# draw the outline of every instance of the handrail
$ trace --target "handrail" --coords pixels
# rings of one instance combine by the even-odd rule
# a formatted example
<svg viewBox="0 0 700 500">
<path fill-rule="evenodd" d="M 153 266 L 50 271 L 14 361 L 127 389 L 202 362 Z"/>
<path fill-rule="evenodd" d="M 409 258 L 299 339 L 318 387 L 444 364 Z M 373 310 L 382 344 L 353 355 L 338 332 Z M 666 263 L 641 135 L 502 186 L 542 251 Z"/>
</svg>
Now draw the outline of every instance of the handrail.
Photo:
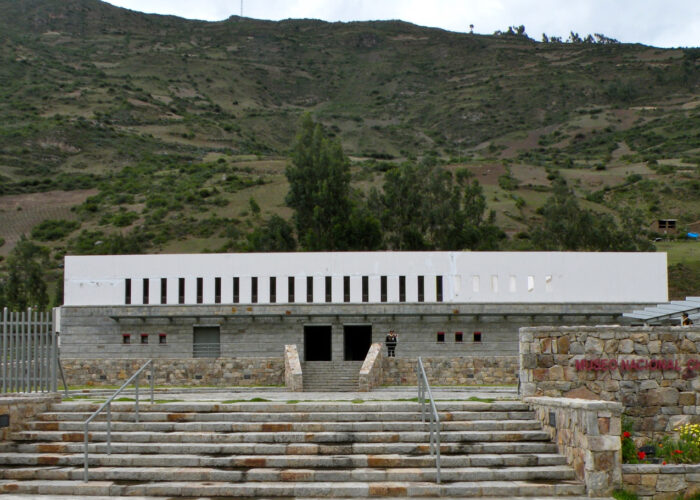
<svg viewBox="0 0 700 500">
<path fill-rule="evenodd" d="M 416 367 L 418 386 L 418 401 L 421 406 L 421 421 L 425 424 L 425 406 L 426 402 L 425 397 L 426 391 L 428 396 L 430 405 L 430 410 L 429 415 L 430 419 L 429 423 L 430 441 L 430 453 L 435 455 L 436 463 L 436 482 L 440 484 L 440 471 L 441 467 L 440 448 L 440 420 L 424 368 L 421 357 L 418 357 L 417 368 Z"/>
<path fill-rule="evenodd" d="M 150 378 L 151 404 L 154 404 L 154 366 L 153 361 L 151 358 L 138 370 L 109 398 L 85 421 L 84 426 L 84 482 L 88 482 L 88 426 L 91 421 L 107 407 L 107 453 L 111 455 L 111 404 L 114 398 L 120 394 L 124 388 L 131 384 L 135 379 L 135 422 L 139 423 L 139 389 L 138 378 L 143 371 L 150 365 Z"/>
</svg>

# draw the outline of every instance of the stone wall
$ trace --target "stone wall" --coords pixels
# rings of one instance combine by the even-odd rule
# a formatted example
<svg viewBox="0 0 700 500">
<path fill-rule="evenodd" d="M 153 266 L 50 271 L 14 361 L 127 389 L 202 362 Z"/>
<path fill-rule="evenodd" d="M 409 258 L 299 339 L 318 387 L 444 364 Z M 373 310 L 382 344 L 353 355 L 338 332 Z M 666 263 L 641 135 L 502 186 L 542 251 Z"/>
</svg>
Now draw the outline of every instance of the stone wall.
<svg viewBox="0 0 700 500">
<path fill-rule="evenodd" d="M 623 464 L 622 469 L 624 488 L 637 494 L 640 500 L 675 500 L 679 498 L 691 498 L 695 495 L 700 494 L 700 464 L 669 464 L 665 465 L 647 464 Z"/>
<path fill-rule="evenodd" d="M 542 424 L 544 429 L 558 445 L 559 452 L 567 457 L 567 462 L 575 469 L 577 477 L 585 482 L 588 496 L 604 496 L 609 494 L 621 484 L 621 415 L 623 408 L 622 404 L 602 401 L 589 401 L 577 399 L 541 397 L 532 397 L 523 399 L 535 410 L 536 417 Z"/>
<path fill-rule="evenodd" d="M 518 356 L 484 356 L 474 357 L 470 356 L 458 357 L 443 356 L 441 357 L 423 357 L 422 360 L 430 385 L 516 385 L 518 381 Z M 416 359 L 396 358 L 384 357 L 383 362 L 383 385 L 416 385 Z"/>
<path fill-rule="evenodd" d="M 633 419 L 635 433 L 644 438 L 661 433 L 668 433 L 681 423 L 700 422 L 700 327 L 679 327 L 581 326 L 577 327 L 555 327 L 521 328 L 520 333 L 520 357 L 522 390 L 523 396 L 542 396 L 596 399 L 620 402 L 625 406 L 625 414 Z"/>
<path fill-rule="evenodd" d="M 48 410 L 50 405 L 61 401 L 60 395 L 56 393 L 48 393 L 46 394 L 13 394 L 0 396 L 0 415 L 9 415 L 9 427 L 0 428 L 0 442 L 8 440 L 10 434 L 22 430 L 25 423 L 33 419 L 37 415 Z"/>
<path fill-rule="evenodd" d="M 366 357 L 360 370 L 359 379 L 359 390 L 362 392 L 369 392 L 375 387 L 377 387 L 383 384 L 383 379 L 382 344 L 378 343 L 375 343 L 371 345 Z"/>
<path fill-rule="evenodd" d="M 154 359 L 155 377 L 155 385 L 166 386 L 281 386 L 285 384 L 284 375 L 285 371 L 284 358 L 280 356 L 264 358 L 204 358 L 182 359 Z M 119 386 L 124 382 L 148 360 L 146 359 L 69 359 L 61 358 L 67 384 L 71 386 Z M 142 385 L 146 385 L 150 371 L 144 372 Z"/>
<path fill-rule="evenodd" d="M 285 375 L 284 373 L 285 386 L 291 391 L 298 392 L 303 390 L 303 375 L 296 345 L 286 345 L 285 348 Z"/>
</svg>

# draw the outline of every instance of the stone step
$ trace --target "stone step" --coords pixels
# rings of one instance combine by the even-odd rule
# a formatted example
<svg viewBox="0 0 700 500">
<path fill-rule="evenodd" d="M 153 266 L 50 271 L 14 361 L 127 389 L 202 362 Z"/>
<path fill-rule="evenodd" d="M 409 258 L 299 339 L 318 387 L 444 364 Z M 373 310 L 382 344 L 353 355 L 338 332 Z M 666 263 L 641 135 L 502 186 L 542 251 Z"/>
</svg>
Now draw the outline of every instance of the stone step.
<svg viewBox="0 0 700 500">
<path fill-rule="evenodd" d="M 113 419 L 111 423 L 111 432 L 272 432 L 276 433 L 283 432 L 413 432 L 427 431 L 429 424 L 418 421 L 412 422 L 264 422 L 259 423 L 251 422 L 122 422 Z M 472 431 L 507 431 L 542 430 L 538 421 L 518 420 L 502 420 L 496 421 L 477 420 L 473 421 L 441 421 L 441 432 Z M 84 431 L 84 423 L 79 421 L 71 422 L 55 422 L 33 421 L 27 423 L 27 431 Z M 100 421 L 89 424 L 90 431 L 106 431 L 108 423 Z"/>
<path fill-rule="evenodd" d="M 111 448 L 112 453 L 177 454 L 188 454 L 192 453 L 212 455 L 224 454 L 237 455 L 257 454 L 262 456 L 273 455 L 349 455 L 360 454 L 375 455 L 398 454 L 424 455 L 429 453 L 429 443 L 351 443 L 345 444 L 279 443 L 275 444 L 243 443 L 204 443 L 112 442 Z M 557 445 L 548 441 L 535 442 L 473 443 L 441 443 L 440 450 L 443 455 L 456 455 L 467 454 L 477 456 L 483 454 L 546 454 L 557 453 Z M 79 453 L 83 451 L 82 437 L 71 442 L 18 442 L 15 451 L 34 453 Z M 88 449 L 92 452 L 107 453 L 106 442 L 91 442 Z"/>
<path fill-rule="evenodd" d="M 141 411 L 138 418 L 142 422 L 270 422 L 358 422 L 364 421 L 379 422 L 416 422 L 421 420 L 420 413 L 415 411 L 407 412 L 340 412 L 336 413 L 324 412 L 302 412 L 270 413 L 245 412 L 229 413 L 210 412 L 206 413 L 184 412 L 145 412 Z M 446 423 L 452 421 L 499 420 L 531 420 L 535 418 L 534 412 L 526 411 L 486 411 L 482 412 L 466 411 L 454 411 L 452 412 L 439 412 L 441 422 Z M 42 421 L 72 421 L 83 422 L 92 415 L 88 412 L 48 412 L 37 416 Z M 135 413 L 131 411 L 125 412 L 112 410 L 112 421 L 135 421 Z M 107 421 L 107 415 L 101 414 L 94 421 Z"/>
<path fill-rule="evenodd" d="M 248 413 L 252 412 L 277 413 L 319 413 L 323 412 L 336 413 L 348 413 L 357 412 L 361 413 L 382 412 L 420 412 L 420 406 L 417 402 L 405 401 L 398 402 L 394 401 L 386 402 L 367 401 L 360 404 L 349 401 L 323 402 L 300 402 L 296 403 L 264 402 L 215 403 L 195 402 L 149 404 L 142 401 L 140 405 L 140 412 L 191 413 L 228 413 L 241 412 Z M 530 411 L 529 407 L 524 403 L 513 401 L 497 401 L 491 402 L 469 401 L 436 401 L 437 412 L 471 412 Z M 66 402 L 52 405 L 49 412 L 85 412 L 92 413 L 100 407 L 102 403 L 76 402 Z M 111 405 L 112 412 L 134 412 L 134 402 L 118 402 Z"/>
<path fill-rule="evenodd" d="M 191 413 L 140 412 L 139 417 L 140 422 L 282 422 L 417 422 L 421 420 L 420 413 L 412 412 L 386 412 L 382 413 L 372 412 L 365 413 L 353 412 L 335 414 L 326 412 L 318 413 L 257 413 L 253 412 L 239 413 Z M 493 421 L 512 420 L 526 421 L 534 418 L 534 412 L 438 412 L 442 423 L 483 420 Z M 92 414 L 85 412 L 52 412 L 37 416 L 41 421 L 52 422 L 83 422 Z M 131 412 L 116 412 L 112 411 L 112 421 L 135 422 L 135 414 Z M 98 422 L 107 420 L 106 414 L 101 414 L 93 421 Z"/>
<path fill-rule="evenodd" d="M 240 470 L 227 470 L 204 467 L 123 466 L 101 467 L 90 467 L 89 478 L 94 481 L 149 481 L 154 482 L 177 481 L 262 482 L 353 482 L 357 481 L 380 482 L 398 482 L 407 481 L 434 482 L 436 478 L 435 466 L 428 468 L 356 468 L 339 470 L 335 469 L 286 469 L 247 467 Z M 574 479 L 574 471 L 568 466 L 539 466 L 533 467 L 486 468 L 481 467 L 445 468 L 441 471 L 441 482 L 456 482 L 466 477 L 473 481 L 522 481 L 537 480 L 564 481 Z M 7 467 L 0 471 L 0 479 L 40 480 L 82 480 L 84 471 L 82 466 L 75 467 Z"/>
<path fill-rule="evenodd" d="M 195 497 L 317 497 L 335 498 L 339 497 L 362 498 L 383 496 L 428 497 L 498 497 L 502 498 L 518 496 L 532 497 L 574 495 L 583 495 L 585 488 L 581 483 L 570 481 L 480 481 L 439 484 L 424 482 L 266 482 L 234 483 L 209 481 L 205 482 L 188 481 L 145 483 L 137 481 L 131 484 L 127 481 L 50 481 L 30 480 L 26 481 L 0 480 L 0 493 L 97 496 L 96 495 Z"/>
<path fill-rule="evenodd" d="M 390 443 L 401 442 L 424 443 L 429 441 L 429 432 L 254 432 L 233 434 L 226 432 L 213 432 L 207 433 L 178 431 L 174 432 L 154 433 L 143 431 L 139 432 L 111 432 L 111 439 L 115 442 L 154 442 L 203 443 L 207 442 L 224 443 L 355 443 L 359 442 L 378 443 Z M 505 442 L 528 441 L 549 441 L 549 436 L 546 432 L 538 430 L 525 430 L 521 431 L 448 431 L 440 433 L 441 442 Z M 42 431 L 23 431 L 12 434 L 12 439 L 18 441 L 83 441 L 84 436 L 83 432 Z M 106 432 L 90 430 L 89 435 L 90 441 L 106 441 L 107 436 Z"/>
<path fill-rule="evenodd" d="M 156 452 L 151 454 L 142 454 L 143 450 L 120 450 L 121 446 L 113 445 L 111 454 L 106 454 L 106 446 L 90 446 L 90 464 L 95 466 L 110 467 L 128 466 L 133 467 L 183 467 L 238 468 L 285 468 L 290 469 L 307 468 L 330 469 L 337 470 L 342 467 L 361 468 L 435 468 L 435 458 L 428 455 L 417 456 L 396 454 L 299 455 L 230 455 L 224 451 L 216 453 L 206 453 L 213 450 L 188 450 L 182 454 L 168 454 L 167 450 L 149 450 Z M 524 454 L 441 455 L 442 468 L 459 468 L 565 466 L 566 459 L 559 454 L 534 453 Z M 21 451 L 3 454 L 0 458 L 0 463 L 6 467 L 47 465 L 58 466 L 81 466 L 85 463 L 82 445 L 67 445 L 60 451 L 38 453 L 34 450 Z"/>
</svg>

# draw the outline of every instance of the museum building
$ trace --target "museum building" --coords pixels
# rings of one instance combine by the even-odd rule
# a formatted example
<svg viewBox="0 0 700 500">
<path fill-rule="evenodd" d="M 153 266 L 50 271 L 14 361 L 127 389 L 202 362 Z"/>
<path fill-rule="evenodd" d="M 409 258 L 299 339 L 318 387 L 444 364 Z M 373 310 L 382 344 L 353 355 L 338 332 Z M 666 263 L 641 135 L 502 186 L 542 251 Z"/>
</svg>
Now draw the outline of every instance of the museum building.
<svg viewBox="0 0 700 500">
<path fill-rule="evenodd" d="M 452 252 L 344 252 L 65 256 L 64 303 L 60 312 L 61 356 L 65 358 L 256 358 L 282 355 L 285 344 L 296 344 L 302 361 L 362 360 L 372 342 L 382 342 L 391 327 L 399 334 L 396 357 L 439 356 L 448 357 L 518 355 L 518 329 L 523 326 L 576 324 L 587 325 L 619 323 L 625 311 L 667 301 L 666 253 L 502 252 Z"/>
</svg>

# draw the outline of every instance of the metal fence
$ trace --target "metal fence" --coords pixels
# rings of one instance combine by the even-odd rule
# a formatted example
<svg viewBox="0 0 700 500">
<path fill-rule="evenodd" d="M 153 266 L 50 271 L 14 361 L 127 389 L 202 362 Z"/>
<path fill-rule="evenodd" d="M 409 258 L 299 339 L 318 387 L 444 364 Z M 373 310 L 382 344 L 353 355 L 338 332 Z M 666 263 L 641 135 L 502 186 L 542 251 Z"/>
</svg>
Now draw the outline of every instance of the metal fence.
<svg viewBox="0 0 700 500">
<path fill-rule="evenodd" d="M 30 307 L 27 311 L 14 312 L 4 308 L 0 314 L 0 371 L 2 378 L 1 393 L 28 392 L 55 392 L 57 388 L 57 368 L 58 350 L 56 333 L 54 327 L 54 313 L 33 311 Z"/>
</svg>

